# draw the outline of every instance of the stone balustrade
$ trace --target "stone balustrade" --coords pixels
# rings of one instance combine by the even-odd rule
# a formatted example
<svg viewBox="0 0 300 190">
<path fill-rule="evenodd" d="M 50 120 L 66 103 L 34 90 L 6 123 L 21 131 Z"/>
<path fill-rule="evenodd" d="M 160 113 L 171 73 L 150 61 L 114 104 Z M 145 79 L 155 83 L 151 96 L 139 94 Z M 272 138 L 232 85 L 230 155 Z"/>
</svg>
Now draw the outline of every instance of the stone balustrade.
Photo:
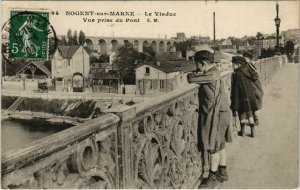
<svg viewBox="0 0 300 190">
<path fill-rule="evenodd" d="M 111 114 L 107 114 L 101 117 L 52 135 L 33 142 L 24 147 L 21 147 L 17 150 L 12 150 L 2 155 L 1 164 L 2 180 L 2 188 L 9 188 L 13 189 L 20 188 L 25 189 L 32 188 L 36 189 L 47 188 L 66 188 L 70 189 L 77 188 L 91 188 L 95 189 L 100 188 L 119 188 L 118 182 L 119 174 L 117 164 L 117 129 L 119 118 L 115 115 Z"/>
<path fill-rule="evenodd" d="M 1 163 L 2 179 L 2 188 L 124 188 L 194 188 L 203 169 L 202 163 L 202 157 L 197 145 L 198 139 L 198 85 L 190 84 L 185 87 L 160 96 L 156 98 L 149 99 L 132 106 L 125 106 L 113 108 L 105 115 L 55 134 L 33 142 L 16 150 L 12 150 L 3 154 Z M 261 76 L 262 82 L 266 84 L 279 68 L 283 61 L 280 56 L 255 62 Z M 228 70 L 222 73 L 222 78 L 228 93 L 230 92 L 231 78 L 232 71 Z"/>
</svg>

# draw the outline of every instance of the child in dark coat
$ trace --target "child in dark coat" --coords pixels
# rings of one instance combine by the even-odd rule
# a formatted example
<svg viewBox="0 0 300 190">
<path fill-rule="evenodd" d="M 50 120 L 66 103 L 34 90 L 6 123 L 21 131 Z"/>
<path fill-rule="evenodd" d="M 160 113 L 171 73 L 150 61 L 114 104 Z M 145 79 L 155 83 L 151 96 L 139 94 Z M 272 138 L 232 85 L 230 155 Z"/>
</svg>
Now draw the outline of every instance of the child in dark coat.
<svg viewBox="0 0 300 190">
<path fill-rule="evenodd" d="M 221 80 L 221 76 L 217 68 L 213 64 L 212 60 L 213 54 L 208 51 L 205 50 L 195 53 L 195 62 L 200 65 L 199 72 L 193 72 L 188 75 L 188 83 L 196 83 L 200 85 L 199 90 L 199 115 L 200 121 L 198 125 L 201 135 L 200 143 L 203 150 L 209 152 L 211 157 L 210 168 L 210 172 L 208 178 L 201 182 L 200 188 L 213 188 L 218 182 L 222 182 L 228 180 L 228 176 L 226 170 L 226 155 L 225 146 L 226 136 L 229 132 L 229 126 L 231 117 L 229 104 L 225 92 L 223 84 Z"/>
</svg>

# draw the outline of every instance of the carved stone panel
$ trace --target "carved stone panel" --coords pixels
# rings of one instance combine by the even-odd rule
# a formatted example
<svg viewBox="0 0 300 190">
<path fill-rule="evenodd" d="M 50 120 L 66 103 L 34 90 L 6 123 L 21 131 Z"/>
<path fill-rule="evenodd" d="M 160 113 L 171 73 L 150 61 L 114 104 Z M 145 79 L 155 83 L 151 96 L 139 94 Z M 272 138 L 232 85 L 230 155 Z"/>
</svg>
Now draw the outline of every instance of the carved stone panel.
<svg viewBox="0 0 300 190">
<path fill-rule="evenodd" d="M 42 188 L 77 189 L 83 188 L 85 189 L 89 188 L 96 189 L 117 188 L 116 169 L 116 132 L 102 136 L 98 134 L 94 134 L 83 140 L 51 155 L 40 160 L 27 167 L 9 173 L 2 178 L 2 188 L 12 188 L 14 189 L 19 188 L 25 189 L 32 188 L 38 189 Z"/>
<path fill-rule="evenodd" d="M 201 155 L 197 146 L 198 139 L 197 130 L 198 114 L 196 111 L 198 108 L 198 98 L 197 93 L 191 93 L 189 95 L 171 103 L 160 109 L 145 113 L 142 117 L 134 121 L 132 125 L 132 136 L 133 140 L 132 144 L 134 177 L 135 188 L 190 188 L 202 173 Z"/>
</svg>

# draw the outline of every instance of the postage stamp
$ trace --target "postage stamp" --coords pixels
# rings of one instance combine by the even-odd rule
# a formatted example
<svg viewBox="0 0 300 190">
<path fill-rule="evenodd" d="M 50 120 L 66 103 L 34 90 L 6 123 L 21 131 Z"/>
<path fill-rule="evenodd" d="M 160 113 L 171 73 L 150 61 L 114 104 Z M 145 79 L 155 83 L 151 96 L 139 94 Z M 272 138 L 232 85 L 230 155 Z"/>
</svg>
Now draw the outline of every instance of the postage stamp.
<svg viewBox="0 0 300 190">
<path fill-rule="evenodd" d="M 42 60 L 48 60 L 48 54 L 49 46 L 48 48 L 49 18 L 49 13 L 45 11 L 42 12 L 38 11 L 32 12 L 11 10 L 10 15 L 9 41 L 8 54 L 9 59 L 19 59 Z"/>
</svg>

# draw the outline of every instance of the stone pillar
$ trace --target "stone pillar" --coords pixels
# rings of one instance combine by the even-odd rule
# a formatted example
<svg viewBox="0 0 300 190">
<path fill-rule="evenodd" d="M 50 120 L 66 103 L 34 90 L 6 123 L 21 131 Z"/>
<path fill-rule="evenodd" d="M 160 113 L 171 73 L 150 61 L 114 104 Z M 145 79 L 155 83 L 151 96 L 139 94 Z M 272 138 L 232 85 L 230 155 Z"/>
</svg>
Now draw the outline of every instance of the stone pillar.
<svg viewBox="0 0 300 190">
<path fill-rule="evenodd" d="M 168 43 L 164 42 L 164 52 L 167 52 L 167 44 Z"/>
<path fill-rule="evenodd" d="M 139 42 L 138 48 L 138 52 L 143 52 L 143 44 L 140 40 Z"/>
</svg>

